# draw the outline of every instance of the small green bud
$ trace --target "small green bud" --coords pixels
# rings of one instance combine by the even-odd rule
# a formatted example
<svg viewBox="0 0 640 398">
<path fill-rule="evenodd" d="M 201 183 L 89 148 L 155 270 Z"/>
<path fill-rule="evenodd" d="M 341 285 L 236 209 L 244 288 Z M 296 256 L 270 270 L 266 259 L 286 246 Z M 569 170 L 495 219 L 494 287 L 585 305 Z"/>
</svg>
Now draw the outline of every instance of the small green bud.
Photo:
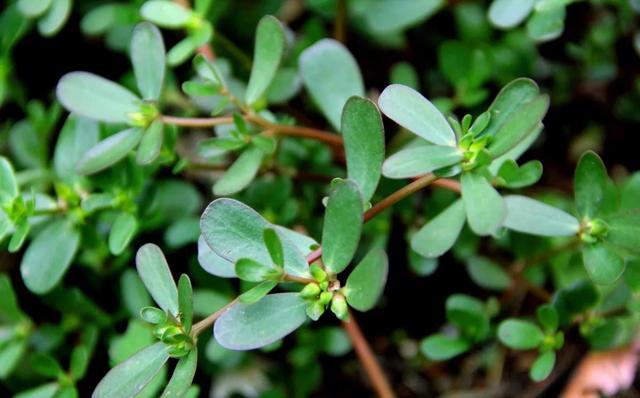
<svg viewBox="0 0 640 398">
<path fill-rule="evenodd" d="M 339 319 L 344 320 L 348 320 L 348 308 L 346 300 L 344 296 L 338 294 L 333 297 L 331 304 L 331 310 Z"/>
<path fill-rule="evenodd" d="M 320 295 L 319 301 L 324 305 L 328 305 L 331 301 L 333 297 L 333 293 L 332 292 L 324 291 L 326 292 L 322 292 Z"/>
<path fill-rule="evenodd" d="M 176 326 L 168 326 L 162 334 L 160 338 L 161 341 L 167 344 L 172 344 L 180 342 L 185 340 L 184 336 L 185 336 L 183 331 L 180 327 Z"/>
<path fill-rule="evenodd" d="M 299 294 L 302 298 L 306 299 L 310 299 L 315 298 L 320 294 L 321 290 L 317 283 L 309 283 L 301 290 Z"/>
<path fill-rule="evenodd" d="M 317 321 L 324 312 L 325 310 L 325 305 L 324 305 L 318 300 L 317 300 L 307 304 L 306 311 L 307 316 L 312 319 L 312 320 Z"/>
<path fill-rule="evenodd" d="M 172 344 L 169 353 L 170 356 L 174 358 L 179 358 L 184 356 L 188 354 L 192 350 L 193 346 L 193 341 L 189 340 L 182 341 L 175 344 Z"/>
<path fill-rule="evenodd" d="M 589 225 L 590 229 L 590 234 L 595 236 L 602 237 L 606 236 L 608 232 L 609 228 L 608 224 L 604 221 L 600 219 L 595 219 L 590 221 Z"/>
<path fill-rule="evenodd" d="M 329 281 L 326 280 L 320 283 L 319 282 L 319 287 L 320 287 L 322 291 L 327 291 L 327 290 L 329 286 Z"/>
<path fill-rule="evenodd" d="M 327 277 L 327 273 L 318 265 L 317 264 L 313 264 L 310 268 L 310 272 L 314 280 L 318 281 L 316 282 L 321 282 L 326 281 Z"/>
</svg>

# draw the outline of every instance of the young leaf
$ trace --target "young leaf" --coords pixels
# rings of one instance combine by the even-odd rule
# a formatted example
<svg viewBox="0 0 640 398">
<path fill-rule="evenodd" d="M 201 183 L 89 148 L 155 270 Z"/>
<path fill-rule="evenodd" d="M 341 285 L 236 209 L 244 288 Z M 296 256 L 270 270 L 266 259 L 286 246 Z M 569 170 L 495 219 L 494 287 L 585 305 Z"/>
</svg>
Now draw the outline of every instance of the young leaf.
<svg viewBox="0 0 640 398">
<path fill-rule="evenodd" d="M 186 333 L 190 333 L 193 319 L 193 289 L 189 278 L 186 274 L 182 274 L 178 283 L 178 300 L 180 317 L 180 321 Z"/>
<path fill-rule="evenodd" d="M 238 303 L 229 308 L 216 322 L 214 326 L 214 335 L 219 344 L 226 348 L 234 350 L 249 350 L 262 347 L 272 343 L 284 337 L 298 328 L 307 319 L 305 310 L 307 302 L 296 293 L 280 293 L 266 296 L 255 304 L 246 304 Z"/>
<path fill-rule="evenodd" d="M 136 160 L 139 165 L 146 165 L 152 163 L 160 154 L 162 147 L 164 136 L 164 126 L 161 120 L 155 120 L 146 130 L 140 142 L 136 155 Z"/>
<path fill-rule="evenodd" d="M 550 304 L 546 304 L 537 308 L 536 313 L 537 318 L 540 324 L 542 325 L 546 332 L 553 332 L 558 329 L 559 322 L 558 313 L 556 309 Z"/>
<path fill-rule="evenodd" d="M 535 0 L 493 0 L 489 8 L 488 17 L 492 24 L 497 27 L 503 29 L 508 29 L 516 26 L 526 19 L 531 12 L 534 6 Z"/>
<path fill-rule="evenodd" d="M 146 322 L 157 325 L 165 323 L 167 320 L 167 313 L 159 308 L 147 306 L 142 308 L 139 313 L 140 317 Z"/>
<path fill-rule="evenodd" d="M 19 11 L 24 15 L 28 17 L 33 18 L 40 16 L 42 14 L 51 6 L 52 0 L 18 0 L 17 5 Z"/>
<path fill-rule="evenodd" d="M 138 226 L 138 222 L 136 218 L 133 214 L 125 212 L 121 212 L 116 218 L 113 224 L 109 235 L 108 242 L 110 252 L 114 255 L 120 255 L 127 247 L 137 232 Z"/>
<path fill-rule="evenodd" d="M 23 319 L 25 316 L 18 305 L 16 296 L 12 286 L 11 281 L 8 275 L 3 273 L 4 274 L 0 274 L 0 322 L 6 325 L 16 323 Z"/>
<path fill-rule="evenodd" d="M 129 114 L 139 111 L 140 99 L 125 88 L 111 81 L 87 72 L 72 72 L 63 76 L 57 85 L 56 92 L 58 99 L 67 110 L 89 118 L 106 122 L 129 123 Z"/>
<path fill-rule="evenodd" d="M 103 170 L 120 161 L 137 146 L 143 136 L 144 132 L 141 128 L 136 127 L 124 130 L 107 138 L 100 142 L 85 153 L 76 166 L 79 173 L 85 175 L 93 174 Z"/>
<path fill-rule="evenodd" d="M 280 268 L 284 268 L 284 254 L 282 244 L 275 230 L 270 228 L 266 228 L 263 232 L 263 239 L 264 241 L 273 263 Z"/>
<path fill-rule="evenodd" d="M 258 302 L 277 286 L 278 282 L 270 280 L 266 280 L 261 282 L 249 290 L 240 295 L 239 298 L 240 302 L 244 304 L 252 304 Z"/>
<path fill-rule="evenodd" d="M 498 173 L 499 185 L 514 189 L 526 187 L 532 185 L 538 181 L 542 175 L 543 167 L 541 162 L 537 161 L 530 161 L 519 167 L 514 160 L 508 159 L 501 164 Z"/>
<path fill-rule="evenodd" d="M 482 301 L 470 296 L 462 294 L 456 294 L 449 296 L 445 303 L 447 320 L 456 326 L 466 338 L 475 341 L 481 340 L 486 336 L 490 329 L 489 320 L 485 305 Z"/>
<path fill-rule="evenodd" d="M 550 374 L 555 364 L 556 359 L 556 355 L 554 351 L 548 351 L 539 355 L 539 356 L 535 361 L 532 366 L 529 373 L 532 380 L 536 382 L 540 382 L 546 379 Z"/>
<path fill-rule="evenodd" d="M 7 158 L 3 157 L 0 157 L 0 203 L 3 204 L 8 203 L 12 201 L 17 197 L 19 192 L 17 183 L 13 167 Z"/>
<path fill-rule="evenodd" d="M 270 280 L 280 275 L 279 271 L 271 267 L 247 258 L 242 258 L 237 261 L 235 265 L 236 273 L 239 279 L 251 282 L 261 282 L 265 280 Z"/>
<path fill-rule="evenodd" d="M 362 194 L 363 202 L 367 203 L 373 195 L 379 182 L 384 154 L 384 129 L 380 114 L 374 103 L 367 99 L 358 97 L 351 97 L 346 103 L 342 112 L 341 129 L 344 141 L 348 178 L 357 183 Z"/>
<path fill-rule="evenodd" d="M 500 323 L 498 330 L 498 337 L 502 343 L 511 348 L 519 350 L 526 350 L 536 348 L 542 343 L 544 336 L 542 332 L 538 326 L 531 322 L 515 319 L 509 319 Z"/>
<path fill-rule="evenodd" d="M 24 218 L 16 224 L 15 230 L 9 242 L 8 249 L 9 253 L 14 253 L 18 251 L 23 245 L 30 230 L 30 226 L 29 222 L 27 218 Z"/>
<path fill-rule="evenodd" d="M 40 18 L 39 19 L 37 24 L 38 30 L 43 36 L 53 36 L 63 27 L 71 12 L 72 6 L 72 0 L 53 0 L 45 15 Z"/>
<path fill-rule="evenodd" d="M 345 294 L 348 304 L 352 307 L 362 312 L 367 311 L 374 307 L 382 293 L 387 280 L 388 268 L 388 259 L 386 253 L 380 249 L 372 249 L 363 259 L 350 274 L 345 285 L 346 290 Z"/>
<path fill-rule="evenodd" d="M 331 124 L 335 130 L 339 130 L 342 110 L 348 98 L 355 95 L 363 97 L 365 93 L 363 80 L 357 62 L 348 50 L 340 43 L 331 39 L 323 39 L 306 49 L 301 55 L 299 61 L 300 72 L 304 83 L 314 101 Z"/>
<path fill-rule="evenodd" d="M 159 247 L 149 243 L 142 246 L 138 251 L 136 255 L 136 264 L 138 272 L 144 284 L 156 303 L 164 310 L 176 317 L 179 311 L 178 296 L 178 292 L 174 281 L 164 255 Z"/>
<path fill-rule="evenodd" d="M 180 359 L 170 379 L 161 396 L 161 398 L 183 398 L 191 385 L 197 368 L 197 346 L 185 356 Z"/>
<path fill-rule="evenodd" d="M 220 277 L 227 278 L 236 277 L 235 268 L 233 263 L 223 258 L 214 252 L 208 245 L 202 235 L 198 238 L 198 262 L 206 272 Z"/>
<path fill-rule="evenodd" d="M 624 270 L 624 260 L 604 243 L 585 244 L 582 249 L 582 254 L 584 265 L 591 279 L 597 284 L 601 284 L 606 285 L 614 283 L 622 274 Z"/>
<path fill-rule="evenodd" d="M 176 2 L 164 0 L 151 0 L 144 3 L 140 9 L 140 13 L 143 18 L 159 26 L 167 28 L 178 28 L 182 27 L 188 23 L 192 16 L 190 11 Z"/>
<path fill-rule="evenodd" d="M 469 226 L 477 235 L 489 235 L 495 232 L 502 224 L 506 216 L 506 207 L 503 199 L 497 191 L 493 188 L 482 174 L 475 172 L 466 172 L 461 175 L 462 192 L 462 196 Z"/>
<path fill-rule="evenodd" d="M 275 76 L 285 49 L 285 36 L 283 28 L 280 22 L 273 16 L 267 15 L 260 20 L 257 27 L 253 61 L 251 73 L 246 93 L 246 102 L 250 105 L 254 104 L 264 93 L 269 86 Z"/>
<path fill-rule="evenodd" d="M 227 196 L 238 192 L 245 188 L 255 177 L 263 160 L 264 154 L 259 148 L 252 146 L 242 152 L 233 164 L 214 185 L 213 190 L 214 194 L 218 196 Z"/>
<path fill-rule="evenodd" d="M 616 246 L 621 247 L 635 254 L 640 254 L 640 211 L 636 210 L 637 211 L 624 212 L 613 217 L 607 219 L 609 229 L 606 237 L 606 241 Z"/>
<path fill-rule="evenodd" d="M 76 165 L 86 152 L 87 152 L 99 142 L 99 128 L 98 123 L 92 120 L 71 114 L 67 119 L 58 137 L 55 148 L 53 160 L 53 165 L 56 175 L 66 181 L 71 181 L 77 178 Z"/>
<path fill-rule="evenodd" d="M 449 250 L 456 241 L 464 225 L 465 219 L 465 212 L 463 200 L 459 199 L 448 207 L 437 216 L 422 227 L 411 239 L 411 248 L 422 256 L 431 258 L 440 256 Z"/>
<path fill-rule="evenodd" d="M 559 37 L 562 33 L 564 29 L 564 24 L 566 15 L 566 11 L 565 7 L 555 7 L 557 8 L 536 11 L 528 21 L 526 26 L 529 37 L 538 42 L 542 42 L 552 40 Z"/>
<path fill-rule="evenodd" d="M 385 177 L 395 179 L 416 177 L 460 162 L 463 158 L 463 154 L 457 147 L 434 145 L 420 145 L 403 149 L 389 157 L 384 163 L 382 170 Z"/>
<path fill-rule="evenodd" d="M 165 48 L 161 33 L 152 23 L 144 22 L 139 24 L 134 28 L 131 40 L 130 50 L 130 54 L 137 85 L 140 92 L 145 100 L 158 100 L 160 96 L 164 80 L 166 59 L 165 61 Z"/>
<path fill-rule="evenodd" d="M 341 272 L 349 263 L 352 259 L 359 243 L 363 221 L 362 211 L 363 207 L 362 198 L 357 186 L 352 180 L 334 180 L 326 208 L 323 227 L 322 238 L 323 249 L 322 254 L 322 260 L 327 269 L 335 273 Z"/>
<path fill-rule="evenodd" d="M 162 368 L 168 360 L 171 347 L 161 342 L 158 342 L 141 350 L 131 357 L 110 370 L 98 384 L 92 394 L 92 398 L 132 397 L 137 395 L 153 378 Z"/>
<path fill-rule="evenodd" d="M 512 81 L 502 88 L 490 106 L 488 111 L 491 115 L 489 124 L 484 130 L 482 134 L 485 135 L 495 136 L 502 128 L 507 121 L 513 118 L 519 118 L 522 113 L 527 111 L 527 107 L 539 94 L 539 89 L 537 85 L 533 80 L 526 78 L 519 78 Z"/>
<path fill-rule="evenodd" d="M 542 236 L 568 236 L 575 235 L 580 229 L 580 223 L 575 217 L 561 210 L 527 197 L 518 195 L 511 195 L 504 198 L 507 210 L 507 214 L 503 226 L 509 229 L 525 233 Z"/>
<path fill-rule="evenodd" d="M 37 294 L 42 294 L 47 292 L 57 285 L 73 260 L 80 243 L 80 233 L 69 221 L 61 219 L 46 226 L 35 238 L 30 244 L 23 257 L 20 267 L 22 277 L 28 289 Z"/>
<path fill-rule="evenodd" d="M 604 197 L 604 194 L 607 181 L 607 171 L 601 159 L 595 152 L 587 151 L 581 157 L 576 168 L 574 182 L 574 187 L 576 206 L 578 212 L 581 216 L 590 218 L 597 214 Z"/>
<path fill-rule="evenodd" d="M 505 289 L 512 285 L 512 279 L 504 269 L 494 262 L 486 258 L 480 257 L 472 257 L 467 261 L 466 266 L 469 275 L 474 282 L 479 286 L 486 289 L 500 291 Z"/>
<path fill-rule="evenodd" d="M 422 353 L 429 359 L 437 361 L 441 361 L 450 359 L 467 351 L 471 348 L 471 344 L 463 338 L 459 337 L 452 337 L 440 334 L 434 334 L 424 339 L 420 345 Z"/>
</svg>

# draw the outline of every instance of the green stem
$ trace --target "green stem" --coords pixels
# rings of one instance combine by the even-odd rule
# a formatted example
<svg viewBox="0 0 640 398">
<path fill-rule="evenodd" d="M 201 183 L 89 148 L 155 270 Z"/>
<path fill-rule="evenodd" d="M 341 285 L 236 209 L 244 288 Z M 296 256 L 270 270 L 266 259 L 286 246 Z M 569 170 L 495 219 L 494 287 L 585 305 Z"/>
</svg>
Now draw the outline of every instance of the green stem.
<svg viewBox="0 0 640 398">
<path fill-rule="evenodd" d="M 200 321 L 193 325 L 191 332 L 192 337 L 196 338 L 205 330 L 212 326 L 215 321 L 225 312 L 231 307 L 238 302 L 239 298 L 236 298 L 228 303 L 217 311 L 210 315 L 206 318 Z"/>
</svg>

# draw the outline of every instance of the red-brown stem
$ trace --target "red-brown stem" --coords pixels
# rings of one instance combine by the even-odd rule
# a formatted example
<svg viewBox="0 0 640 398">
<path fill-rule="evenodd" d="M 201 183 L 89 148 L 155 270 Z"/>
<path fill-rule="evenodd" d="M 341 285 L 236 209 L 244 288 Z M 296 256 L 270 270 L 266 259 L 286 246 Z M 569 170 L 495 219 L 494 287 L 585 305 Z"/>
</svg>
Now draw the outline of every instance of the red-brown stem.
<svg viewBox="0 0 640 398">
<path fill-rule="evenodd" d="M 355 351 L 378 396 L 382 398 L 394 398 L 395 395 L 387 379 L 374 354 L 366 340 L 356 320 L 353 312 L 349 309 L 349 320 L 341 323 L 347 333 L 353 345 Z"/>
<path fill-rule="evenodd" d="M 343 141 L 342 137 L 334 133 L 322 130 L 307 127 L 278 124 L 272 123 L 264 119 L 254 115 L 245 116 L 245 120 L 260 126 L 268 130 L 272 130 L 274 134 L 296 137 L 313 139 L 324 142 L 335 147 L 343 147 Z"/>
<path fill-rule="evenodd" d="M 459 181 L 450 179 L 439 179 L 433 182 L 434 187 L 435 186 L 445 188 L 458 193 L 461 193 L 461 186 Z"/>
<path fill-rule="evenodd" d="M 196 118 L 182 117 L 162 115 L 161 119 L 164 123 L 187 127 L 211 127 L 213 126 L 229 124 L 233 123 L 233 119 L 231 116 L 227 116 L 208 118 Z"/>
<path fill-rule="evenodd" d="M 225 312 L 240 299 L 236 298 L 231 301 L 214 313 L 210 315 L 206 318 L 200 321 L 193 325 L 191 332 L 191 336 L 195 338 L 201 333 L 208 328 Z"/>
<path fill-rule="evenodd" d="M 342 43 L 346 43 L 346 29 L 347 9 L 345 0 L 338 0 L 337 9 L 334 26 L 334 39 Z"/>
<path fill-rule="evenodd" d="M 412 194 L 437 181 L 438 177 L 430 173 L 417 179 L 388 196 L 364 213 L 364 222 L 368 221 L 389 207 L 401 200 Z"/>
</svg>

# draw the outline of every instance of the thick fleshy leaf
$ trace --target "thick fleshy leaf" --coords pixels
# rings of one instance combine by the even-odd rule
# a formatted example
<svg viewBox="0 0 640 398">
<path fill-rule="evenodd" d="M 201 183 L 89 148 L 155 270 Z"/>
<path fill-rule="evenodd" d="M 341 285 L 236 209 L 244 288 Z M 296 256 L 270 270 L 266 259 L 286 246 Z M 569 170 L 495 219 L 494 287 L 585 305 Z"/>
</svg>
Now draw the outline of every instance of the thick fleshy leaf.
<svg viewBox="0 0 640 398">
<path fill-rule="evenodd" d="M 439 169 L 445 167 L 453 165 L 459 162 L 463 159 L 463 153 L 456 147 L 451 146 L 429 145 L 419 145 L 403 149 L 389 157 L 384 163 L 382 170 L 385 177 L 395 179 L 416 177 Z"/>
<path fill-rule="evenodd" d="M 239 298 L 240 303 L 247 304 L 251 304 L 255 303 L 259 301 L 278 285 L 277 281 L 266 280 L 268 281 L 262 281 L 252 288 L 240 295 Z"/>
<path fill-rule="evenodd" d="M 33 18 L 38 16 L 42 14 L 51 6 L 52 0 L 18 0 L 17 5 L 19 11 L 25 16 Z"/>
<path fill-rule="evenodd" d="M 281 293 L 266 296 L 256 303 L 247 305 L 241 303 L 233 305 L 217 320 L 214 326 L 214 335 L 216 339 L 223 347 L 234 350 L 249 350 L 262 347 L 272 343 L 286 336 L 302 325 L 306 318 L 305 310 L 307 302 L 296 293 Z"/>
<path fill-rule="evenodd" d="M 386 253 L 380 249 L 372 249 L 354 269 L 347 279 L 345 296 L 348 304 L 352 307 L 360 311 L 367 311 L 373 308 L 382 294 L 386 283 L 388 271 L 388 259 Z"/>
<path fill-rule="evenodd" d="M 131 40 L 130 51 L 131 60 L 133 67 L 137 85 L 143 98 L 147 100 L 158 100 L 160 96 L 164 80 L 166 60 L 165 57 L 165 48 L 161 33 L 152 23 L 144 22 L 137 25 L 134 29 Z"/>
<path fill-rule="evenodd" d="M 378 104 L 382 112 L 401 126 L 432 143 L 437 145 L 450 146 L 456 146 L 456 138 L 453 130 L 442 113 L 428 100 L 415 90 L 409 87 L 397 84 L 392 84 L 384 89 L 378 100 Z"/>
<path fill-rule="evenodd" d="M 223 258 L 214 252 L 205 241 L 203 236 L 201 235 L 198 240 L 198 262 L 206 272 L 220 277 L 229 278 L 236 277 L 235 269 L 233 263 Z"/>
<path fill-rule="evenodd" d="M 506 271 L 496 263 L 486 258 L 480 257 L 471 257 L 466 264 L 467 271 L 472 280 L 479 286 L 486 289 L 500 291 L 505 289 L 511 286 L 512 282 L 510 277 Z"/>
<path fill-rule="evenodd" d="M 77 178 L 76 166 L 78 162 L 84 155 L 87 152 L 99 142 L 99 127 L 97 122 L 80 116 L 70 115 L 64 125 L 57 140 L 54 153 L 53 162 L 54 169 L 57 176 L 67 181 Z"/>
<path fill-rule="evenodd" d="M 539 180 L 542 175 L 543 166 L 541 162 L 536 160 L 530 161 L 519 167 L 516 162 L 510 159 L 508 159 L 502 163 L 497 176 L 498 177 L 500 186 L 502 186 L 514 189 L 526 187 L 534 184 Z"/>
<path fill-rule="evenodd" d="M 507 210 L 507 214 L 503 224 L 506 228 L 517 231 L 542 236 L 568 236 L 575 235 L 580 229 L 580 223 L 575 217 L 561 210 L 530 198 L 519 195 L 511 195 L 504 198 Z"/>
<path fill-rule="evenodd" d="M 368 202 L 374 194 L 379 182 L 385 149 L 384 130 L 380 114 L 374 103 L 367 99 L 358 97 L 351 97 L 346 103 L 342 112 L 341 129 L 344 141 L 348 178 L 357 183 L 362 194 L 363 202 Z"/>
<path fill-rule="evenodd" d="M 87 175 L 101 171 L 120 161 L 137 146 L 143 137 L 144 131 L 140 128 L 135 127 L 124 130 L 105 139 L 90 149 L 80 160 L 77 165 L 77 171 L 82 174 Z"/>
<path fill-rule="evenodd" d="M 263 264 L 271 264 L 271 259 L 263 240 L 263 229 L 274 227 L 255 211 L 242 203 L 231 199 L 224 198 L 213 201 L 206 209 L 202 216 L 200 225 L 204 241 L 217 255 L 230 262 L 234 263 L 242 258 L 249 258 Z M 310 276 L 307 263 L 302 253 L 296 246 L 279 228 L 275 228 L 283 245 L 285 271 L 292 275 L 306 277 Z"/>
<path fill-rule="evenodd" d="M 126 212 L 121 212 L 116 218 L 110 231 L 108 242 L 109 249 L 113 255 L 120 255 L 127 247 L 137 232 L 138 226 L 138 222 L 136 218 L 133 214 Z"/>
<path fill-rule="evenodd" d="M 514 161 L 518 159 L 524 152 L 530 148 L 539 137 L 544 127 L 541 123 L 534 132 L 525 137 L 522 141 L 500 156 L 494 158 L 488 168 L 491 173 L 495 175 L 499 173 L 501 167 L 505 162 L 510 161 Z"/>
<path fill-rule="evenodd" d="M 503 199 L 500 195 L 491 185 L 482 174 L 471 172 L 466 172 L 461 175 L 462 195 L 469 225 L 474 232 L 479 235 L 489 235 L 495 232 L 502 224 L 506 216 L 506 206 Z"/>
<path fill-rule="evenodd" d="M 556 355 L 554 351 L 548 351 L 543 353 L 536 359 L 531 368 L 529 373 L 532 380 L 536 382 L 540 382 L 546 379 L 550 374 L 555 364 L 556 359 Z"/>
<path fill-rule="evenodd" d="M 156 120 L 145 130 L 136 154 L 136 160 L 138 164 L 144 165 L 152 163 L 160 154 L 162 147 L 164 136 L 164 126 L 161 120 Z"/>
<path fill-rule="evenodd" d="M 186 274 L 182 274 L 179 280 L 178 287 L 178 298 L 180 317 L 180 321 L 186 333 L 190 333 L 192 325 L 193 315 L 193 291 L 190 279 Z"/>
<path fill-rule="evenodd" d="M 0 379 L 4 380 L 12 373 L 23 357 L 28 347 L 28 339 L 18 338 L 2 344 L 0 347 Z"/>
<path fill-rule="evenodd" d="M 447 360 L 465 352 L 471 348 L 471 343 L 461 337 L 453 337 L 440 334 L 435 334 L 424 339 L 421 344 L 421 350 L 423 354 L 431 360 L 440 361 Z"/>
<path fill-rule="evenodd" d="M 263 231 L 263 238 L 267 249 L 270 255 L 272 262 L 279 267 L 282 268 L 284 267 L 284 253 L 281 241 L 274 229 L 268 228 Z"/>
<path fill-rule="evenodd" d="M 164 0 L 154 0 L 150 1 L 147 1 L 141 6 L 140 13 L 143 18 L 159 26 L 167 28 L 179 28 L 187 24 L 192 16 L 191 12 L 180 4 L 172 1 Z"/>
<path fill-rule="evenodd" d="M 327 204 L 324 220 L 322 236 L 322 259 L 326 268 L 335 273 L 341 272 L 351 261 L 359 244 L 363 221 L 363 206 L 361 194 L 356 184 L 350 180 L 333 180 L 332 189 Z"/>
<path fill-rule="evenodd" d="M 267 15 L 262 18 L 258 24 L 256 31 L 255 41 L 254 56 L 251 73 L 246 93 L 246 102 L 251 105 L 261 98 L 273 80 L 280 64 L 285 48 L 285 36 L 283 28 L 280 22 L 273 16 Z"/>
<path fill-rule="evenodd" d="M 624 270 L 624 260 L 610 248 L 603 243 L 585 244 L 582 249 L 582 254 L 584 265 L 591 279 L 597 284 L 612 284 L 621 276 Z"/>
<path fill-rule="evenodd" d="M 12 165 L 6 157 L 0 157 L 0 203 L 6 203 L 10 202 L 18 196 L 18 186 L 15 175 L 14 169 Z"/>
<path fill-rule="evenodd" d="M 450 249 L 456 241 L 464 225 L 465 219 L 465 212 L 463 200 L 459 199 L 448 207 L 437 216 L 422 227 L 411 239 L 411 248 L 422 256 L 430 258 L 439 257 Z"/>
<path fill-rule="evenodd" d="M 158 342 L 139 351 L 131 357 L 110 370 L 98 384 L 92 394 L 92 398 L 132 397 L 137 395 L 153 378 L 162 368 L 168 360 L 171 347 L 161 342 Z"/>
<path fill-rule="evenodd" d="M 364 83 L 357 62 L 348 50 L 340 43 L 331 39 L 323 39 L 306 49 L 301 55 L 299 61 L 300 72 L 305 86 L 316 104 L 335 129 L 340 129 L 340 121 L 343 108 L 347 100 L 352 96 L 364 96 Z"/>
<path fill-rule="evenodd" d="M 595 152 L 587 151 L 581 157 L 576 168 L 574 180 L 574 187 L 576 207 L 578 212 L 581 216 L 590 218 L 596 215 L 604 198 L 607 181 L 607 171 L 604 164 L 600 158 Z"/>
<path fill-rule="evenodd" d="M 549 98 L 545 95 L 540 95 L 530 102 L 515 115 L 506 120 L 495 134 L 493 139 L 487 148 L 493 157 L 497 157 L 507 152 L 524 140 L 530 135 L 536 132 L 540 125 L 542 120 L 548 109 L 549 105 Z"/>
<path fill-rule="evenodd" d="M 4 325 L 16 323 L 23 319 L 25 315 L 18 306 L 18 302 L 9 277 L 7 274 L 0 274 L 0 320 Z"/>
<path fill-rule="evenodd" d="M 159 307 L 176 317 L 179 312 L 178 293 L 174 280 L 162 250 L 154 244 L 149 243 L 142 246 L 138 251 L 136 255 L 136 266 L 139 274 L 145 286 Z"/>
<path fill-rule="evenodd" d="M 13 398 L 55 398 L 59 397 L 66 398 L 71 398 L 62 395 L 61 385 L 56 382 L 51 382 L 39 386 L 34 388 L 29 389 L 13 396 Z"/>
<path fill-rule="evenodd" d="M 489 124 L 481 134 L 494 136 L 510 118 L 520 118 L 520 113 L 526 111 L 526 106 L 539 95 L 539 89 L 537 85 L 533 80 L 526 78 L 518 78 L 505 85 L 498 94 L 488 109 L 491 115 Z"/>
<path fill-rule="evenodd" d="M 485 303 L 473 297 L 462 294 L 455 294 L 448 297 L 445 304 L 447 320 L 458 328 L 464 337 L 473 341 L 478 341 L 484 339 L 490 330 L 489 318 L 487 314 Z"/>
<path fill-rule="evenodd" d="M 63 76 L 58 83 L 56 91 L 58 99 L 67 110 L 89 118 L 105 122 L 126 123 L 130 122 L 129 115 L 139 111 L 140 99 L 130 91 L 116 83 L 91 73 L 85 72 L 72 72 Z"/>
<path fill-rule="evenodd" d="M 23 257 L 20 267 L 22 277 L 28 289 L 37 294 L 46 293 L 58 284 L 70 265 L 80 244 L 80 235 L 77 229 L 67 220 L 58 220 L 45 227 L 30 244 Z"/>
<path fill-rule="evenodd" d="M 37 27 L 39 32 L 44 36 L 52 36 L 62 29 L 71 12 L 72 4 L 72 0 L 53 0 L 45 15 L 38 19 Z"/>
<path fill-rule="evenodd" d="M 538 42 L 543 42 L 552 40 L 558 38 L 564 30 L 564 24 L 566 15 L 566 11 L 565 7 L 555 7 L 557 8 L 548 9 L 540 11 L 536 11 L 526 24 L 527 32 L 530 38 Z"/>
<path fill-rule="evenodd" d="M 368 30 L 376 35 L 381 37 L 392 36 L 405 29 L 424 21 L 439 10 L 446 2 L 442 0 L 413 0 L 409 2 L 402 0 L 387 0 L 383 1 L 375 0 L 361 0 L 349 4 L 349 12 L 353 11 L 354 20 L 362 17 Z"/>
<path fill-rule="evenodd" d="M 536 348 L 543 342 L 544 334 L 537 325 L 531 322 L 515 319 L 508 319 L 502 322 L 501 322 L 498 328 L 498 337 L 502 343 L 511 348 L 519 350 L 524 350 Z"/>
<path fill-rule="evenodd" d="M 626 212 L 607 219 L 609 229 L 606 237 L 606 241 L 616 246 L 619 246 L 636 254 L 640 254 L 640 211 L 636 210 L 634 211 Z"/>
<path fill-rule="evenodd" d="M 235 270 L 238 277 L 240 279 L 251 282 L 259 282 L 276 277 L 280 272 L 272 267 L 260 263 L 248 258 L 242 258 L 237 261 L 235 265 Z"/>
<path fill-rule="evenodd" d="M 197 367 L 197 346 L 185 356 L 180 359 L 170 379 L 161 396 L 161 398 L 183 398 L 193 381 Z"/>
<path fill-rule="evenodd" d="M 254 146 L 245 150 L 219 180 L 214 184 L 213 191 L 216 196 L 227 196 L 238 192 L 245 188 L 255 177 L 260 167 L 265 152 Z"/>
<path fill-rule="evenodd" d="M 531 12 L 534 6 L 535 0 L 494 0 L 489 8 L 488 17 L 492 24 L 497 27 L 503 29 L 513 28 L 522 22 Z"/>
</svg>

